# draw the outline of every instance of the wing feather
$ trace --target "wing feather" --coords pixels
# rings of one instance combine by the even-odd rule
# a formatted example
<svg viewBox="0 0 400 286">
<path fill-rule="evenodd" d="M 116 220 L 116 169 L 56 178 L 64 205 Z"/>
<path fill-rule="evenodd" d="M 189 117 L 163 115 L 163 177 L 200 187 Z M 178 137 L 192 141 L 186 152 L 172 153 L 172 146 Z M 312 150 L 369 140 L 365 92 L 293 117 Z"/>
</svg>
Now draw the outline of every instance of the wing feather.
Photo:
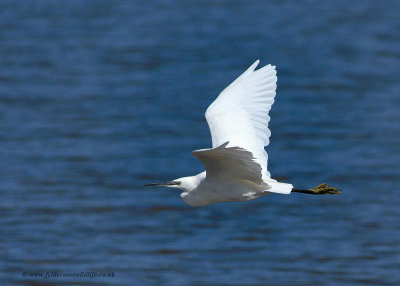
<svg viewBox="0 0 400 286">
<path fill-rule="evenodd" d="M 270 178 L 270 174 L 267 170 L 268 155 L 263 147 L 269 145 L 269 140 L 271 133 L 268 127 L 270 119 L 268 115 L 274 100 L 276 94 L 277 80 L 275 66 L 268 65 L 254 71 L 259 62 L 258 60 L 233 82 L 221 92 L 217 98 L 208 108 L 205 115 L 210 129 L 212 140 L 212 146 L 215 148 L 229 141 L 229 146 L 236 146 L 251 152 L 255 162 L 261 166 L 261 173 L 263 178 Z"/>
<path fill-rule="evenodd" d="M 193 156 L 201 160 L 206 169 L 207 179 L 216 179 L 221 180 L 225 179 L 230 180 L 234 179 L 241 180 L 248 180 L 257 184 L 262 184 L 263 182 L 261 172 L 261 166 L 255 162 L 252 153 L 239 147 L 228 147 L 227 149 L 228 141 L 216 148 L 196 150 L 192 152 Z"/>
</svg>

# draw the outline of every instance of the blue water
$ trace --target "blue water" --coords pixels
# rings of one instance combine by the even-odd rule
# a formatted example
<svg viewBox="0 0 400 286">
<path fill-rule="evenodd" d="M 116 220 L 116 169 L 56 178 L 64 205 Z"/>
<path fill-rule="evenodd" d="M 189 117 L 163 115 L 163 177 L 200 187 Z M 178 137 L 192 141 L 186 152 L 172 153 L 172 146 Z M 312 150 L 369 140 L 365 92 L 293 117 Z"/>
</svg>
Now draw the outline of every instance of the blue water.
<svg viewBox="0 0 400 286">
<path fill-rule="evenodd" d="M 207 1 L 0 1 L 0 285 L 400 285 L 400 40 L 399 1 Z M 259 57 L 262 64 L 275 64 L 278 71 L 278 94 L 270 114 L 271 143 L 267 148 L 271 174 L 300 188 L 313 187 L 322 182 L 344 189 L 343 196 L 272 195 L 249 202 L 217 204 L 202 208 L 191 208 L 182 202 L 176 190 L 141 187 L 145 183 L 172 179 L 201 172 L 202 164 L 191 156 L 191 150 L 210 147 L 211 141 L 203 112 L 221 90 Z M 33 277 L 47 272 L 76 273 L 91 271 L 97 273 L 114 272 L 114 277 L 101 278 Z"/>
</svg>

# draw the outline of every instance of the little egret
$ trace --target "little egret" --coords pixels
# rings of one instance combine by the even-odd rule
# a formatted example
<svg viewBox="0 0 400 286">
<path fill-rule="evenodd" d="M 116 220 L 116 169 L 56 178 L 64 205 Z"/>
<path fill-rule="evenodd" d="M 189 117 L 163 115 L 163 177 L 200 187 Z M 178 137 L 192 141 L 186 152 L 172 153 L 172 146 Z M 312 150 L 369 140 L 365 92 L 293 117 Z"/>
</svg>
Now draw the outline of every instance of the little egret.
<svg viewBox="0 0 400 286">
<path fill-rule="evenodd" d="M 205 114 L 211 134 L 212 148 L 196 150 L 191 153 L 202 162 L 206 170 L 194 176 L 184 177 L 167 182 L 147 184 L 144 186 L 163 186 L 182 190 L 181 196 L 184 202 L 191 206 L 199 207 L 221 202 L 249 201 L 271 193 L 286 194 L 293 192 L 311 194 L 340 194 L 339 189 L 321 183 L 317 188 L 305 190 L 293 188 L 292 184 L 279 182 L 271 178 L 270 174 L 267 170 L 267 163 L 268 155 L 264 149 L 269 143 L 270 132 L 268 125 L 270 118 L 268 114 L 274 101 L 276 93 L 277 81 L 275 66 L 268 65 L 256 70 L 259 60 L 258 60 L 219 94 L 216 100 L 209 106 Z"/>
</svg>

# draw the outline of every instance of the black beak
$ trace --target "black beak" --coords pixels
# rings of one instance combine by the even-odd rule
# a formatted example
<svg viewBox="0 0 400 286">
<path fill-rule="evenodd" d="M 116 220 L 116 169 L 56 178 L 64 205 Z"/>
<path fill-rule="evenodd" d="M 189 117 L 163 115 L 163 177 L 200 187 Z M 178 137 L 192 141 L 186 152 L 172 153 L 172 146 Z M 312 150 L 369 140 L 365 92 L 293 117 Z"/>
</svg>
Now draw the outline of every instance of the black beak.
<svg viewBox="0 0 400 286">
<path fill-rule="evenodd" d="M 166 181 L 168 182 L 152 183 L 146 184 L 143 186 L 179 186 L 180 184 L 180 182 L 178 181 Z"/>
</svg>

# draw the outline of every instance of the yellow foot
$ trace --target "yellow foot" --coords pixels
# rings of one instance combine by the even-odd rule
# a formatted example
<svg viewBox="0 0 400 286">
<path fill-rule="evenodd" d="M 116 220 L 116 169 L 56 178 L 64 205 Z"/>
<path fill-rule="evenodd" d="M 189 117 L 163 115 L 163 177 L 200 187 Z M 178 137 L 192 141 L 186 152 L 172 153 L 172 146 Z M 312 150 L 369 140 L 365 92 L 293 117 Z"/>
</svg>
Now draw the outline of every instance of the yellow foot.
<svg viewBox="0 0 400 286">
<path fill-rule="evenodd" d="M 339 188 L 331 187 L 324 183 L 310 190 L 311 192 L 311 194 L 319 195 L 324 194 L 341 194 L 340 190 L 342 190 Z"/>
</svg>

